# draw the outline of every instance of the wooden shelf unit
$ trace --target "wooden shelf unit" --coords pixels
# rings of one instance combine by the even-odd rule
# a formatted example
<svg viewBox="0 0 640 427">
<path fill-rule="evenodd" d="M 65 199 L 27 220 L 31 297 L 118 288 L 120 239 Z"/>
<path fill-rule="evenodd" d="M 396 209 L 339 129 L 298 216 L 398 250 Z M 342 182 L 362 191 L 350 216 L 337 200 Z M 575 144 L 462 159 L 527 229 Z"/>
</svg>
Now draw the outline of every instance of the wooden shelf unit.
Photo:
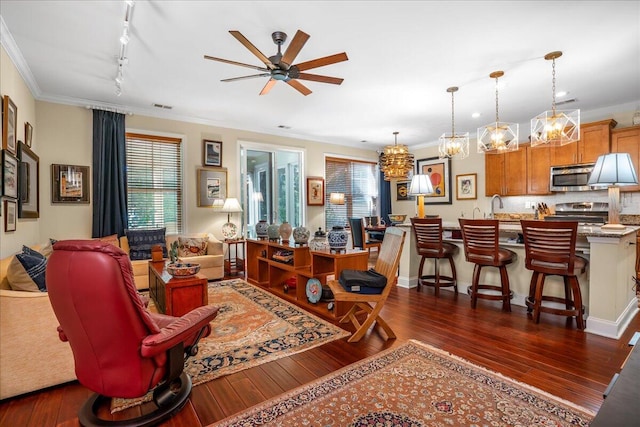
<svg viewBox="0 0 640 427">
<path fill-rule="evenodd" d="M 320 251 L 310 251 L 309 246 L 294 246 L 266 240 L 247 239 L 247 282 L 262 287 L 282 298 L 320 316 L 334 320 L 348 311 L 350 304 L 336 303 L 332 311 L 328 309 L 328 302 L 321 301 L 314 304 L 309 302 L 306 295 L 306 284 L 309 279 L 316 278 L 324 285 L 330 275 L 337 278 L 343 269 L 368 269 L 368 251 L 356 249 L 347 251 L 343 253 L 332 253 L 328 250 Z M 293 252 L 293 258 L 291 263 L 284 263 L 273 259 L 273 255 L 280 250 L 289 250 Z M 291 278 L 296 278 L 296 286 L 285 293 L 284 283 Z"/>
</svg>

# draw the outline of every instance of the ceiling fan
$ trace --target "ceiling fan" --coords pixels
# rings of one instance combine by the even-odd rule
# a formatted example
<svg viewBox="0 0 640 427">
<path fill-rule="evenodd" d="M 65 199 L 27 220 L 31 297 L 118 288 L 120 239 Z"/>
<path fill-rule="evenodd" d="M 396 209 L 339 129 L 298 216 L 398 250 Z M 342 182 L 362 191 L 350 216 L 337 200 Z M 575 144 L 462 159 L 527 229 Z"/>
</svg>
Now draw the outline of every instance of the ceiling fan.
<svg viewBox="0 0 640 427">
<path fill-rule="evenodd" d="M 286 40 L 287 34 L 280 31 L 272 33 L 273 42 L 279 47 L 277 53 L 268 58 L 238 31 L 230 30 L 231 34 L 250 51 L 264 63 L 265 67 L 251 65 L 230 60 L 204 55 L 205 59 L 251 68 L 263 73 L 220 80 L 226 82 L 263 77 L 270 77 L 259 95 L 264 95 L 268 93 L 277 81 L 283 81 L 304 95 L 308 95 L 313 92 L 298 80 L 306 80 L 340 85 L 344 79 L 302 72 L 304 71 L 348 60 L 346 53 L 340 53 L 296 64 L 292 64 L 298 54 L 310 36 L 302 31 L 298 30 L 284 53 L 281 53 L 281 47 Z"/>
</svg>

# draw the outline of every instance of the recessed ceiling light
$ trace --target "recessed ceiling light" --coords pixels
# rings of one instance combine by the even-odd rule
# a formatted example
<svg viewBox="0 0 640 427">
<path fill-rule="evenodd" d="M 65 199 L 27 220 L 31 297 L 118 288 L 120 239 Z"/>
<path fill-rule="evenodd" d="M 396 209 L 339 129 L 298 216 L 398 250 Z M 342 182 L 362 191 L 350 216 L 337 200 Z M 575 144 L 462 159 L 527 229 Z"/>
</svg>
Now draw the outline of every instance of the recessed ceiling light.
<svg viewBox="0 0 640 427">
<path fill-rule="evenodd" d="M 278 125 L 278 128 L 285 129 L 291 129 L 291 127 L 286 125 Z"/>
<path fill-rule="evenodd" d="M 557 98 L 558 97 L 562 97 L 567 96 L 569 92 L 565 91 L 560 91 L 556 93 Z"/>
<path fill-rule="evenodd" d="M 482 115 L 478 112 L 474 112 L 476 113 L 472 113 L 472 118 L 477 118 L 481 116 Z"/>
<path fill-rule="evenodd" d="M 153 106 L 157 108 L 163 109 L 167 109 L 169 110 L 173 108 L 172 106 L 160 104 L 158 103 L 154 103 Z"/>
<path fill-rule="evenodd" d="M 367 143 L 369 141 L 365 140 L 362 140 L 359 142 L 363 143 Z"/>
</svg>

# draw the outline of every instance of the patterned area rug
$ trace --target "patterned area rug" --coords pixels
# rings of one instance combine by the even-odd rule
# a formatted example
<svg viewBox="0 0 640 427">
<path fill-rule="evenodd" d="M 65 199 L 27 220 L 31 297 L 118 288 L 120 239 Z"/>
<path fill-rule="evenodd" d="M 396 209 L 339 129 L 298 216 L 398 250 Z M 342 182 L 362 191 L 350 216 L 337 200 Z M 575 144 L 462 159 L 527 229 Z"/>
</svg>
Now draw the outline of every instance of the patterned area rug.
<svg viewBox="0 0 640 427">
<path fill-rule="evenodd" d="M 201 340 L 198 345 L 199 351 L 195 357 L 189 359 L 185 366 L 185 371 L 191 376 L 194 386 L 214 379 L 313 348 L 350 335 L 348 332 L 305 311 L 292 304 L 242 280 L 237 279 L 210 283 L 208 289 L 208 299 L 210 304 L 220 307 L 219 313 L 211 324 L 212 330 L 210 336 Z M 150 400 L 151 395 L 137 399 L 113 399 L 111 409 L 113 413 Z M 155 311 L 152 301 L 148 309 Z"/>
<path fill-rule="evenodd" d="M 594 414 L 585 409 L 527 385 L 492 372 L 423 343 L 413 340 L 349 366 L 318 380 L 231 417 L 213 424 L 208 427 L 254 426 L 259 425 L 290 426 L 535 426 L 588 426 Z"/>
</svg>

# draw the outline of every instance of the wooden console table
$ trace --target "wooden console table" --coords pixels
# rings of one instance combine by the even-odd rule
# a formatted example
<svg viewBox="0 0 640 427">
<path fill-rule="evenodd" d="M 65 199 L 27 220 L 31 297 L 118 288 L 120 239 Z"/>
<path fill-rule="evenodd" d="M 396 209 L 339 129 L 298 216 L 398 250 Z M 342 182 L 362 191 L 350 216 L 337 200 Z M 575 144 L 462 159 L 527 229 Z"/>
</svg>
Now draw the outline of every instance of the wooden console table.
<svg viewBox="0 0 640 427">
<path fill-rule="evenodd" d="M 199 273 L 193 276 L 186 278 L 175 278 L 168 273 L 165 268 L 165 261 L 159 261 L 157 262 L 149 261 L 149 288 L 150 296 L 154 302 L 159 313 L 179 317 L 198 307 L 203 306 L 208 304 L 208 280 L 203 274 Z"/>
<path fill-rule="evenodd" d="M 245 269 L 245 240 L 227 240 L 224 242 L 228 245 L 227 252 L 227 256 L 224 262 L 224 270 L 226 276 L 237 276 L 244 273 Z M 233 248 L 233 257 L 232 254 L 232 246 Z"/>
</svg>

